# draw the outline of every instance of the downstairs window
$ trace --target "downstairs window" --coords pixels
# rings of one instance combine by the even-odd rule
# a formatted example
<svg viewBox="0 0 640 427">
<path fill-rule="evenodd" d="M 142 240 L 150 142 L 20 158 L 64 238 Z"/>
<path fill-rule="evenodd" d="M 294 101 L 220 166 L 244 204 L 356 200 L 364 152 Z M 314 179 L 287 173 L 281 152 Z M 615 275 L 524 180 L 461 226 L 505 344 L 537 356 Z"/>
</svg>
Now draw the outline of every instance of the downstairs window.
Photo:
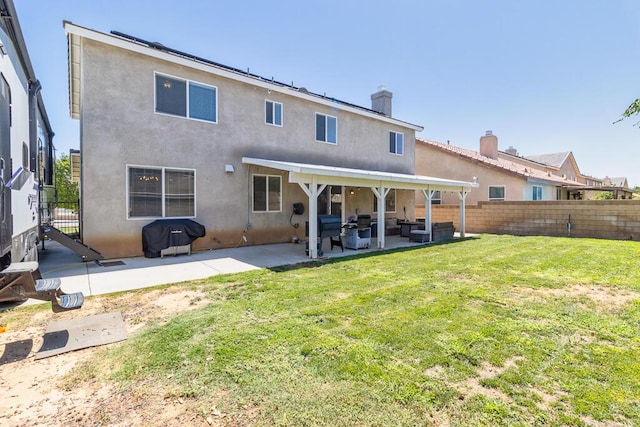
<svg viewBox="0 0 640 427">
<path fill-rule="evenodd" d="M 135 167 L 129 166 L 128 171 L 128 218 L 164 218 L 195 217 L 195 170 L 166 168 L 144 167 Z"/>
</svg>

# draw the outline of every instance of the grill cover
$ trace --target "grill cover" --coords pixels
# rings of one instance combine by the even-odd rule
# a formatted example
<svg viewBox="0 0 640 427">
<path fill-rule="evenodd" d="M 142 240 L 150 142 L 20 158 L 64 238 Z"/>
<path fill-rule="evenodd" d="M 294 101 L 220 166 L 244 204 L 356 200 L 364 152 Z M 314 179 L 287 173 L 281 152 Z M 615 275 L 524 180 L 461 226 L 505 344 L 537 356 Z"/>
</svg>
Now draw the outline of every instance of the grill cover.
<svg viewBox="0 0 640 427">
<path fill-rule="evenodd" d="M 160 257 L 162 250 L 173 246 L 179 246 L 191 244 L 196 239 L 205 235 L 205 227 L 197 222 L 187 219 L 166 219 L 164 220 L 157 220 L 143 227 L 142 232 L 142 241 L 144 256 L 150 258 Z"/>
</svg>

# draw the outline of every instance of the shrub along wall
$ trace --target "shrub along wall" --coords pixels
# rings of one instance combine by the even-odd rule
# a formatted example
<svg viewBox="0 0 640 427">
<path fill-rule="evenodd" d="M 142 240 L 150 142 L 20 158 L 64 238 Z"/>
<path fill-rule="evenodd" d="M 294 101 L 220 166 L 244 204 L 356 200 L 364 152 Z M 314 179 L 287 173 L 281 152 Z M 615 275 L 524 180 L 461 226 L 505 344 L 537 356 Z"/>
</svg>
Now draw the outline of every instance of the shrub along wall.
<svg viewBox="0 0 640 427">
<path fill-rule="evenodd" d="M 466 233 L 483 233 L 521 235 L 565 236 L 601 238 L 623 240 L 640 240 L 640 200 L 606 200 L 588 201 L 573 200 L 569 201 L 534 201 L 512 202 L 481 202 L 477 205 L 466 206 Z M 459 205 L 433 205 L 432 210 L 433 222 L 453 221 L 456 229 L 460 229 Z M 424 217 L 424 206 L 417 208 L 416 217 Z"/>
</svg>

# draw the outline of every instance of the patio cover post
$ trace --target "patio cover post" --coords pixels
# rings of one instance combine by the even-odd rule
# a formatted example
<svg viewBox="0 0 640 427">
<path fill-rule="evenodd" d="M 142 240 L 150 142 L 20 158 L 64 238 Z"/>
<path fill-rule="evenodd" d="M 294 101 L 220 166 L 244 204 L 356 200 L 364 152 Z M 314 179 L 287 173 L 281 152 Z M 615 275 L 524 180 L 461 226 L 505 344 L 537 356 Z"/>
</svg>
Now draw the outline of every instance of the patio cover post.
<svg viewBox="0 0 640 427">
<path fill-rule="evenodd" d="M 378 249 L 383 249 L 385 245 L 385 202 L 386 197 L 391 189 L 383 186 L 379 187 L 371 187 L 372 192 L 373 192 L 377 199 L 377 234 L 378 238 L 377 241 L 377 245 Z"/>
<path fill-rule="evenodd" d="M 465 204 L 466 196 L 468 195 L 468 191 L 465 191 L 464 188 L 458 193 L 460 200 L 460 237 L 463 238 L 465 237 L 465 232 L 466 228 L 465 219 L 466 215 L 465 208 Z"/>
<path fill-rule="evenodd" d="M 437 190 L 432 190 L 430 188 L 421 191 L 426 199 L 425 210 L 425 230 L 429 231 L 429 241 L 432 242 L 432 231 L 431 233 L 432 225 L 432 208 L 431 203 L 434 195 Z"/>
<path fill-rule="evenodd" d="M 318 240 L 317 199 L 319 194 L 323 191 L 326 186 L 326 184 L 319 186 L 317 182 L 317 176 L 312 176 L 312 182 L 308 184 L 299 183 L 299 185 L 309 198 L 309 253 L 309 257 L 313 259 L 318 258 Z"/>
</svg>

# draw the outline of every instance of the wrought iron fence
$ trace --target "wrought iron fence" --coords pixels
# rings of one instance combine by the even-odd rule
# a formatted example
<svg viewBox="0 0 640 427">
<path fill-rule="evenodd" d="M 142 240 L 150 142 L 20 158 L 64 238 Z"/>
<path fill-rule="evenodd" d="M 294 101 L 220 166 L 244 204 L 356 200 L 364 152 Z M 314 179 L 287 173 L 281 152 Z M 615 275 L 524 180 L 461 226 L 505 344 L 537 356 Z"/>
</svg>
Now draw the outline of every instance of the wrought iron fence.
<svg viewBox="0 0 640 427">
<path fill-rule="evenodd" d="M 40 214 L 41 216 L 41 223 L 44 225 L 50 225 L 58 229 L 69 236 L 76 238 L 81 238 L 80 234 L 79 217 L 79 201 L 73 202 L 57 201 L 59 202 L 46 202 L 41 204 Z"/>
</svg>

